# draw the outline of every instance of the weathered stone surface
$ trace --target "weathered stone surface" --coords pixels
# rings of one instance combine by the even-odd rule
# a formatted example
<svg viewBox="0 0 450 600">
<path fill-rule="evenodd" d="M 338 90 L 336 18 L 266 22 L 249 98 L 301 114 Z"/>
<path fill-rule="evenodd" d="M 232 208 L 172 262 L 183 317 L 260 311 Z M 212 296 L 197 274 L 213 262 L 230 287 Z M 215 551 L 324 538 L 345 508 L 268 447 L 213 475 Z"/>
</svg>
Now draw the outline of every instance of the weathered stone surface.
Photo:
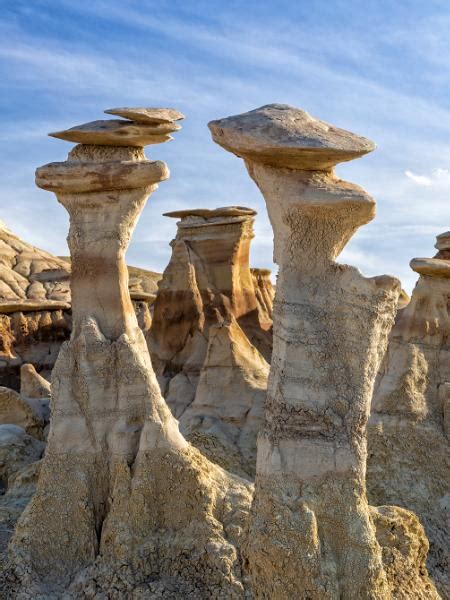
<svg viewBox="0 0 450 600">
<path fill-rule="evenodd" d="M 172 256 L 159 284 L 158 294 L 154 304 L 153 324 L 151 329 L 150 344 L 156 371 L 166 399 L 175 416 L 179 418 L 194 399 L 199 377 L 207 352 L 210 327 L 235 318 L 249 340 L 261 353 L 266 360 L 270 360 L 271 346 L 271 313 L 268 301 L 260 304 L 255 287 L 255 282 L 249 267 L 249 254 L 255 211 L 242 207 L 223 207 L 215 210 L 197 209 L 168 213 L 169 216 L 180 217 L 176 238 L 171 242 Z"/>
<path fill-rule="evenodd" d="M 23 428 L 12 424 L 0 424 L 0 483 L 1 487 L 0 502 L 0 568 L 4 562 L 4 555 L 9 540 L 14 530 L 15 523 L 34 493 L 42 455 L 45 447 L 45 443 L 27 434 Z M 4 590 L 5 580 L 0 577 L 0 593 Z"/>
<path fill-rule="evenodd" d="M 11 389 L 4 387 L 0 387 L 0 424 L 9 424 L 18 426 L 24 429 L 30 435 L 41 440 L 45 439 L 44 430 L 49 418 L 48 400 L 36 399 L 30 399 L 23 397 L 17 392 Z"/>
<path fill-rule="evenodd" d="M 172 139 L 170 133 L 178 130 L 182 127 L 174 123 L 147 124 L 122 120 L 99 120 L 77 126 L 67 130 L 49 133 L 50 136 L 64 140 L 81 144 L 97 145 L 143 147 L 147 145 L 161 143 Z"/>
<path fill-rule="evenodd" d="M 229 471 L 250 479 L 254 478 L 256 466 L 256 440 L 263 423 L 269 365 L 248 339 L 235 320 L 234 319 L 210 327 L 207 352 L 201 373 L 194 401 L 185 411 L 180 420 L 180 428 L 187 438 L 209 458 Z"/>
<path fill-rule="evenodd" d="M 20 364 L 25 363 L 32 363 L 40 373 L 49 377 L 61 345 L 70 336 L 71 324 L 71 306 L 70 283 L 71 270 L 70 259 L 58 257 L 27 244 L 4 226 L 0 224 L 0 384 L 18 390 L 20 386 Z M 144 332 L 147 336 L 151 323 L 150 306 L 155 296 L 161 274 L 135 267 L 128 266 L 131 295 Z M 133 156 L 135 149 L 118 148 L 120 158 L 128 160 Z M 89 148 L 88 155 L 91 160 L 94 156 L 92 146 L 78 146 L 76 152 L 69 153 L 77 159 L 84 148 Z M 143 156 L 137 156 L 138 161 Z"/>
<path fill-rule="evenodd" d="M 176 110 L 168 108 L 149 108 L 151 107 L 133 108 L 124 107 L 122 108 L 117 108 L 105 110 L 104 113 L 118 116 L 138 122 L 143 123 L 171 123 L 171 122 L 184 119 L 184 115 L 180 112 Z"/>
<path fill-rule="evenodd" d="M 245 550 L 251 574 L 253 595 L 257 598 L 364 599 L 391 598 L 392 580 L 404 586 L 399 573 L 383 566 L 383 554 L 366 497 L 365 480 L 366 458 L 366 426 L 374 380 L 384 351 L 401 289 L 398 281 L 388 276 L 365 278 L 356 269 L 334 261 L 358 227 L 374 218 L 375 201 L 359 187 L 338 179 L 330 169 L 335 163 L 362 155 L 375 147 L 371 142 L 312 119 L 302 111 L 279 105 L 270 106 L 209 124 L 215 141 L 245 159 L 247 168 L 265 198 L 274 233 L 274 257 L 279 267 L 274 308 L 274 337 L 264 425 L 258 440 L 256 479 L 249 534 Z M 438 597 L 425 571 L 416 573 L 424 587 L 430 587 L 429 599 Z M 409 583 L 395 593 L 404 598 L 411 587 Z M 392 539 L 391 552 L 399 541 Z M 400 560 L 396 566 L 404 569 Z"/>
<path fill-rule="evenodd" d="M 411 260 L 410 265 L 411 269 L 421 275 L 435 276 L 445 278 L 450 278 L 450 261 L 433 258 L 415 258 Z"/>
<path fill-rule="evenodd" d="M 423 523 L 430 542 L 428 568 L 444 598 L 450 595 L 449 565 L 450 561 L 450 531 L 448 515 L 450 508 L 450 450 L 449 446 L 450 382 L 450 281 L 444 269 L 433 269 L 421 273 L 408 306 L 398 312 L 396 323 L 391 333 L 388 348 L 376 382 L 369 425 L 368 484 L 369 499 L 378 503 L 392 503 L 413 510 Z M 438 255 L 446 250 L 445 233 L 437 238 Z M 433 263 L 446 263 L 450 268 L 450 256 L 446 259 L 442 258 L 428 259 Z M 417 265 L 417 258 L 410 263 Z"/>
<path fill-rule="evenodd" d="M 84 192 L 93 192 L 103 190 L 127 189 L 144 187 L 168 178 L 169 174 L 167 166 L 162 161 L 142 161 L 138 162 L 128 161 L 112 161 L 99 163 L 89 162 L 83 163 L 73 162 L 52 163 L 39 168 L 36 172 L 36 182 L 38 186 L 49 191 Z"/>
<path fill-rule="evenodd" d="M 58 199 L 70 213 L 69 245 L 72 259 L 71 279 L 73 323 L 71 339 L 62 346 L 52 377 L 52 419 L 48 443 L 35 494 L 20 519 L 10 546 L 9 593 L 30 597 L 153 597 L 231 598 L 244 596 L 245 579 L 241 567 L 240 545 L 251 498 L 251 486 L 210 462 L 186 442 L 160 393 L 143 335 L 136 318 L 128 290 L 124 256 L 131 234 L 152 187 L 91 194 L 58 193 Z"/>
<path fill-rule="evenodd" d="M 304 111 L 285 104 L 270 104 L 243 114 L 210 122 L 209 125 L 214 141 L 229 151 L 244 159 L 248 159 L 274 166 L 308 170 L 330 169 L 338 163 L 351 160 L 372 151 L 376 146 L 369 140 L 314 118 Z"/>
</svg>

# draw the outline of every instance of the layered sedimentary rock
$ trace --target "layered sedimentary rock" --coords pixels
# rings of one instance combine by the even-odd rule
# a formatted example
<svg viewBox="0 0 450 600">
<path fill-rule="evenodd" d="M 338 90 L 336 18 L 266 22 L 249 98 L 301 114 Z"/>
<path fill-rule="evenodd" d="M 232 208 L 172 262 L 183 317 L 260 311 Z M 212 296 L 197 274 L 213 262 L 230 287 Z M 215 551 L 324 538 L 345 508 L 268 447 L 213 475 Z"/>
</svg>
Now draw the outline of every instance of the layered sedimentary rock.
<svg viewBox="0 0 450 600">
<path fill-rule="evenodd" d="M 209 458 L 229 471 L 248 478 L 254 478 L 256 465 L 256 439 L 263 422 L 269 365 L 258 351 L 250 342 L 236 321 L 233 319 L 210 327 L 207 352 L 201 373 L 194 401 L 185 411 L 180 420 L 180 428 L 187 438 Z"/>
<path fill-rule="evenodd" d="M 253 226 L 255 211 L 249 208 L 232 206 L 215 209 L 196 209 L 166 213 L 171 217 L 179 218 L 177 236 L 171 243 L 172 256 L 160 282 L 154 309 L 153 324 L 151 332 L 151 347 L 157 372 L 166 400 L 176 417 L 180 417 L 193 400 L 207 351 L 210 327 L 235 319 L 249 340 L 266 359 L 270 361 L 271 347 L 271 313 L 269 283 L 266 278 L 259 287 L 258 277 L 252 273 L 249 267 L 250 240 L 254 237 Z"/>
<path fill-rule="evenodd" d="M 400 311 L 390 336 L 388 348 L 376 382 L 369 425 L 368 490 L 370 500 L 379 503 L 394 503 L 415 511 L 423 523 L 430 542 L 429 569 L 444 597 L 450 597 L 450 529 L 449 522 L 450 500 L 450 315 L 450 231 L 437 237 L 436 245 L 438 252 L 433 259 L 413 259 L 410 266 L 420 275 L 408 306 Z"/>
<path fill-rule="evenodd" d="M 251 112 L 209 123 L 214 141 L 244 159 L 248 171 L 264 196 L 274 232 L 274 259 L 279 267 L 274 308 L 274 338 L 264 426 L 258 440 L 256 483 L 246 552 L 255 598 L 349 599 L 407 597 L 414 588 L 415 597 L 438 597 L 421 564 L 414 564 L 415 545 L 420 545 L 410 526 L 419 527 L 413 515 L 390 506 L 389 510 L 411 535 L 388 540 L 381 530 L 382 544 L 377 541 L 376 521 L 366 499 L 365 478 L 366 450 L 366 426 L 373 384 L 394 317 L 400 291 L 399 281 L 387 276 L 365 278 L 354 268 L 334 261 L 358 227 L 373 219 L 376 202 L 358 186 L 338 179 L 332 170 L 335 164 L 361 156 L 374 148 L 373 142 L 315 119 L 303 111 L 284 105 L 269 105 Z M 405 565 L 400 559 L 392 563 L 396 544 L 403 544 L 414 577 L 403 583 L 400 574 Z M 390 563 L 388 569 L 383 566 L 383 557 Z M 379 513 L 381 519 L 386 516 L 386 510 Z"/>
<path fill-rule="evenodd" d="M 49 378 L 62 342 L 69 338 L 71 329 L 70 260 L 52 255 L 23 241 L 0 223 L 0 384 L 19 391 L 20 385 L 20 366 L 25 363 L 32 363 L 39 372 Z M 147 334 L 151 324 L 150 307 L 155 297 L 160 274 L 133 267 L 128 267 L 130 291 L 141 328 Z"/>
<path fill-rule="evenodd" d="M 70 340 L 63 344 L 52 375 L 52 417 L 48 443 L 35 495 L 20 519 L 10 546 L 10 571 L 7 579 L 10 592 L 34 598 L 64 595 L 80 597 L 234 597 L 243 595 L 244 587 L 239 546 L 250 500 L 251 487 L 207 460 L 184 439 L 159 390 L 143 334 L 138 325 L 129 294 L 124 255 L 137 220 L 147 198 L 169 174 L 165 163 L 147 161 L 142 149 L 104 145 L 85 144 L 72 149 L 66 162 L 44 166 L 37 170 L 37 184 L 53 190 L 70 215 L 69 245 L 72 259 L 72 302 L 73 324 Z"/>
<path fill-rule="evenodd" d="M 62 341 L 68 338 L 71 324 L 70 307 L 70 291 L 68 279 L 67 262 L 24 242 L 0 223 L 0 384 L 19 390 L 20 384 L 20 366 L 24 363 L 32 363 L 42 372 L 49 375 L 53 366 Z"/>
</svg>

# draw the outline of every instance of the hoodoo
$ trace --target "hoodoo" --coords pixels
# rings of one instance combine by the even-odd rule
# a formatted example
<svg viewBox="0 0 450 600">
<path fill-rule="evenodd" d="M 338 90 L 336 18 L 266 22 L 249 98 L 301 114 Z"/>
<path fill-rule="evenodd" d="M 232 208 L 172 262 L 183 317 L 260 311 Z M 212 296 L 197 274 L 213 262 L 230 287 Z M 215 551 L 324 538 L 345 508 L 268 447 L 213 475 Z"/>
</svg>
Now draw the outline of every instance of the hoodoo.
<svg viewBox="0 0 450 600">
<path fill-rule="evenodd" d="M 230 206 L 216 209 L 194 209 L 171 212 L 165 215 L 179 219 L 176 238 L 171 242 L 172 256 L 158 285 L 158 293 L 154 306 L 153 322 L 151 332 L 151 348 L 157 374 L 167 402 L 176 417 L 180 418 L 194 399 L 200 375 L 207 353 L 210 328 L 234 319 L 247 337 L 266 360 L 270 360 L 272 337 L 270 282 L 264 281 L 265 291 L 260 288 L 256 277 L 250 269 L 249 262 L 250 242 L 254 236 L 253 229 L 255 211 L 247 207 Z"/>
<path fill-rule="evenodd" d="M 376 382 L 369 425 L 368 490 L 369 498 L 378 503 L 393 503 L 415 511 L 423 523 L 430 542 L 429 570 L 444 598 L 450 597 L 450 580 L 448 567 L 450 563 L 450 536 L 448 516 L 450 505 L 449 437 L 450 430 L 450 231 L 437 236 L 436 247 L 438 251 L 434 258 L 414 258 L 410 267 L 420 275 L 409 304 L 399 312 L 396 323 L 390 335 L 388 348 Z"/>
<path fill-rule="evenodd" d="M 73 325 L 70 340 L 62 346 L 52 377 L 52 416 L 48 442 L 35 495 L 20 519 L 10 546 L 11 570 L 7 579 L 11 590 L 36 598 L 68 596 L 99 597 L 163 596 L 194 597 L 233 597 L 244 593 L 239 544 L 250 500 L 250 486 L 207 460 L 186 442 L 160 393 L 143 334 L 138 324 L 130 297 L 124 255 L 140 213 L 148 197 L 169 174 L 164 162 L 147 160 L 141 144 L 162 142 L 160 125 L 139 121 L 141 112 L 161 116 L 161 109 L 116 109 L 134 111 L 134 119 L 121 125 L 99 122 L 57 134 L 59 138 L 84 142 L 74 147 L 65 162 L 49 164 L 36 170 L 36 184 L 54 193 L 70 215 L 69 244 L 72 262 L 71 282 Z"/>
<path fill-rule="evenodd" d="M 363 599 L 399 597 L 437 597 L 423 566 L 426 542 L 419 526 L 413 514 L 392 507 L 379 511 L 368 506 L 365 487 L 366 427 L 373 384 L 393 321 L 400 290 L 399 281 L 387 276 L 365 278 L 354 268 L 334 261 L 357 229 L 374 218 L 375 202 L 362 188 L 337 178 L 332 168 L 338 163 L 356 158 L 374 149 L 373 142 L 317 120 L 305 112 L 288 106 L 275 104 L 208 124 L 215 142 L 244 159 L 248 171 L 265 198 L 274 233 L 274 258 L 279 267 L 274 309 L 274 338 L 264 426 L 258 440 L 256 485 L 246 550 L 255 598 Z M 402 561 L 393 547 L 396 533 L 404 536 Z"/>
</svg>

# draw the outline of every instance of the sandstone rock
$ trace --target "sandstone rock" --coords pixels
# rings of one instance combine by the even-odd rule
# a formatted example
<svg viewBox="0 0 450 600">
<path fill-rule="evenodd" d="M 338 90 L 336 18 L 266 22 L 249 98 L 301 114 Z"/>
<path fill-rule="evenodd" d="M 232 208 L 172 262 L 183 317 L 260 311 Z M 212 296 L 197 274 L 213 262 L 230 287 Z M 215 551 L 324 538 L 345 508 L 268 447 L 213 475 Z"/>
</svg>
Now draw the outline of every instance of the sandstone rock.
<svg viewBox="0 0 450 600">
<path fill-rule="evenodd" d="M 0 424 L 8 424 L 18 426 L 22 428 L 30 435 L 41 440 L 45 439 L 44 430 L 49 418 L 48 400 L 30 400 L 21 396 L 20 394 L 13 390 L 5 387 L 0 387 Z"/>
<path fill-rule="evenodd" d="M 54 256 L 23 241 L 1 224 L 0 229 L 0 384 L 18 390 L 20 386 L 20 364 L 25 363 L 32 363 L 39 372 L 49 376 L 54 365 L 60 347 L 64 340 L 69 338 L 71 328 L 70 259 Z M 130 292 L 145 335 L 148 335 L 151 323 L 150 306 L 154 299 L 161 274 L 139 268 L 129 266 Z M 129 149 L 121 148 L 118 155 L 128 160 L 130 154 Z M 102 160 L 111 158 L 111 153 L 106 151 L 108 147 L 103 147 Z M 80 150 L 78 146 L 78 151 L 71 153 L 77 161 Z M 165 167 L 157 172 L 162 176 L 167 172 Z"/>
<path fill-rule="evenodd" d="M 171 123 L 171 122 L 184 119 L 184 115 L 180 112 L 176 110 L 168 108 L 148 108 L 117 108 L 105 110 L 104 113 L 118 116 L 138 122 L 143 123 Z"/>
<path fill-rule="evenodd" d="M 420 274 L 409 305 L 398 313 L 397 320 L 390 336 L 388 349 L 379 373 L 372 402 L 372 412 L 369 424 L 368 488 L 370 499 L 378 503 L 393 503 L 412 510 L 417 514 L 424 526 L 430 542 L 428 565 L 430 572 L 444 598 L 450 595 L 449 567 L 450 563 L 450 531 L 448 513 L 450 506 L 450 457 L 448 435 L 450 364 L 450 317 L 449 313 L 450 283 L 445 268 L 440 268 L 443 262 L 450 269 L 450 258 L 440 258 L 442 252 L 446 252 L 446 234 L 437 237 L 438 259 L 414 259 L 411 264 Z"/>
<path fill-rule="evenodd" d="M 274 256 L 279 268 L 274 309 L 274 340 L 264 426 L 258 438 L 256 481 L 248 541 L 245 550 L 251 574 L 253 595 L 257 598 L 361 599 L 391 597 L 391 581 L 404 585 L 397 568 L 404 569 L 401 561 L 385 570 L 383 555 L 366 497 L 365 480 L 366 450 L 366 426 L 373 384 L 385 348 L 400 293 L 399 281 L 386 276 L 365 279 L 356 269 L 334 261 L 358 227 L 373 219 L 375 203 L 360 187 L 338 179 L 330 169 L 338 162 L 360 156 L 374 148 L 372 142 L 313 119 L 302 111 L 281 105 L 270 105 L 251 112 L 210 123 L 213 140 L 244 159 L 248 170 L 265 198 L 274 233 Z M 424 571 L 416 574 L 430 590 L 429 598 L 438 598 Z M 409 584 L 395 593 L 404 597 L 411 588 Z"/>
<path fill-rule="evenodd" d="M 167 141 L 173 138 L 168 134 L 178 130 L 182 127 L 174 123 L 147 124 L 135 122 L 118 120 L 99 120 L 77 126 L 67 130 L 49 133 L 50 136 L 75 143 L 91 145 L 99 145 L 133 147 L 140 147 L 151 144 L 155 144 Z M 54 172 L 55 166 L 49 169 L 47 176 L 50 177 Z M 76 180 L 67 184 L 72 186 L 76 184 Z M 86 170 L 93 167 L 90 165 L 86 165 Z M 38 172 L 38 182 L 40 176 Z"/>
<path fill-rule="evenodd" d="M 169 217 L 180 217 L 176 238 L 171 242 L 172 256 L 159 284 L 158 294 L 154 304 L 154 311 L 150 342 L 155 368 L 167 401 L 175 416 L 179 418 L 194 399 L 200 373 L 206 356 L 210 328 L 234 317 L 245 334 L 266 360 L 270 360 L 272 323 L 267 304 L 259 302 L 253 277 L 249 267 L 249 252 L 253 231 L 254 210 L 242 207 L 223 207 L 215 210 L 197 209 L 167 213 Z"/>
<path fill-rule="evenodd" d="M 194 401 L 185 411 L 180 420 L 180 428 L 187 438 L 210 459 L 232 472 L 251 479 L 254 479 L 256 464 L 256 437 L 263 423 L 265 399 L 269 366 L 257 350 L 250 342 L 234 319 L 210 327 L 207 354 L 201 371 Z"/>
<path fill-rule="evenodd" d="M 229 151 L 244 159 L 249 159 L 270 165 L 296 169 L 313 170 L 330 169 L 340 162 L 351 160 L 372 151 L 376 146 L 370 140 L 335 127 L 327 123 L 314 118 L 304 111 L 285 104 L 270 104 L 237 116 L 211 122 L 209 125 L 214 141 Z"/>
<path fill-rule="evenodd" d="M 22 364 L 20 371 L 21 383 L 20 392 L 21 396 L 28 398 L 35 399 L 49 398 L 51 391 L 50 384 L 47 380 L 37 373 L 33 365 L 31 364 Z"/>
<path fill-rule="evenodd" d="M 10 546 L 10 565 L 7 579 L 8 593 L 36 597 L 196 597 L 231 598 L 244 596 L 244 580 L 239 549 L 251 496 L 251 486 L 214 465 L 186 442 L 161 395 L 128 291 L 124 256 L 133 229 L 148 196 L 156 187 L 156 181 L 150 179 L 144 188 L 82 194 L 58 192 L 57 197 L 70 214 L 69 244 L 73 265 L 71 278 L 73 322 L 71 339 L 62 346 L 52 377 L 52 418 L 48 444 L 42 465 L 36 492 L 19 521 Z"/>
</svg>

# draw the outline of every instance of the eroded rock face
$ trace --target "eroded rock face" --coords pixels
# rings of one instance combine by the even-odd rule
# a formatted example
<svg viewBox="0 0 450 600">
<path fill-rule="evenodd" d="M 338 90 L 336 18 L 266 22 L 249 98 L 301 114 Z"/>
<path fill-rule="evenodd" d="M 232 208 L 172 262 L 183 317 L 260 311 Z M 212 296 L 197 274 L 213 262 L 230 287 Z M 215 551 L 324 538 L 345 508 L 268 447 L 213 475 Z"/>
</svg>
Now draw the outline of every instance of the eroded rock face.
<svg viewBox="0 0 450 600">
<path fill-rule="evenodd" d="M 35 495 L 20 519 L 10 549 L 9 590 L 24 597 L 41 598 L 64 595 L 79 597 L 143 597 L 152 595 L 187 597 L 241 597 L 245 584 L 241 566 L 240 545 L 251 496 L 251 486 L 208 461 L 184 439 L 159 390 L 143 334 L 138 324 L 129 293 L 124 255 L 137 220 L 149 194 L 155 190 L 158 182 L 168 177 L 168 167 L 161 162 L 143 186 L 129 188 L 132 177 L 128 176 L 125 189 L 114 177 L 115 169 L 110 169 L 112 189 L 81 193 L 65 192 L 59 177 L 57 197 L 70 214 L 69 244 L 73 265 L 71 277 L 73 324 L 70 340 L 62 346 L 52 377 L 52 419 L 48 443 Z M 77 160 L 92 164 L 94 171 L 106 156 L 102 146 L 79 149 Z M 109 147 L 108 160 L 117 160 L 119 177 L 124 154 Z M 130 172 L 139 167 L 131 148 L 127 161 Z M 47 167 L 40 167 L 37 175 L 50 179 Z M 70 156 L 66 172 L 70 188 Z M 79 165 L 74 164 L 74 176 L 78 177 Z"/>
<path fill-rule="evenodd" d="M 378 503 L 392 503 L 414 510 L 423 524 L 430 542 L 429 569 L 444 598 L 450 595 L 449 565 L 450 561 L 450 532 L 449 521 L 450 499 L 449 439 L 450 431 L 450 277 L 450 232 L 437 237 L 437 256 L 430 259 L 413 259 L 410 266 L 420 275 L 408 306 L 399 311 L 396 323 L 391 333 L 388 348 L 376 382 L 369 425 L 368 487 L 369 499 Z"/>
<path fill-rule="evenodd" d="M 334 261 L 356 230 L 374 217 L 375 202 L 359 186 L 338 179 L 331 168 L 338 162 L 362 155 L 375 147 L 370 141 L 311 118 L 306 112 L 283 105 L 271 105 L 209 124 L 214 141 L 243 158 L 249 173 L 265 198 L 274 233 L 274 257 L 279 267 L 274 308 L 274 338 L 264 426 L 258 440 L 256 483 L 246 552 L 255 598 L 351 599 L 405 597 L 412 586 L 403 582 L 397 569 L 404 569 L 402 560 L 386 568 L 382 560 L 388 554 L 377 540 L 377 530 L 366 497 L 365 481 L 366 449 L 366 426 L 374 380 L 382 357 L 400 293 L 400 282 L 388 276 L 365 278 L 355 269 Z M 424 597 L 438 597 L 428 577 L 412 559 L 414 548 L 408 547 L 408 563 Z M 394 552 L 398 539 L 384 540 Z M 407 520 L 417 523 L 415 516 L 407 512 Z M 413 529 L 396 513 L 405 528 Z M 408 544 L 418 542 L 414 535 Z"/>
<path fill-rule="evenodd" d="M 30 363 L 46 377 L 50 376 L 62 343 L 69 338 L 72 325 L 70 283 L 71 268 L 70 260 L 54 256 L 23 241 L 0 223 L 0 384 L 16 390 L 21 389 L 20 370 L 22 364 Z M 160 274 L 134 267 L 128 267 L 130 292 L 141 328 L 146 336 L 151 326 L 150 307 L 155 297 Z"/>
<path fill-rule="evenodd" d="M 209 458 L 229 471 L 251 479 L 255 477 L 256 459 L 256 440 L 263 423 L 269 365 L 258 351 L 249 341 L 235 319 L 210 327 L 207 354 L 202 368 L 194 401 L 185 411 L 180 420 L 180 428 L 187 438 Z"/>
<path fill-rule="evenodd" d="M 171 242 L 172 256 L 160 282 L 157 298 L 154 304 L 154 315 L 151 333 L 151 347 L 157 372 L 166 400 L 176 417 L 180 418 L 194 399 L 201 371 L 207 352 L 210 327 L 235 319 L 249 340 L 266 359 L 270 361 L 271 347 L 271 304 L 268 281 L 260 285 L 266 289 L 256 288 L 257 280 L 249 268 L 249 252 L 255 213 L 252 209 L 241 207 L 224 207 L 215 210 L 203 209 L 180 211 L 166 214 L 180 219 L 176 238 Z"/>
</svg>

